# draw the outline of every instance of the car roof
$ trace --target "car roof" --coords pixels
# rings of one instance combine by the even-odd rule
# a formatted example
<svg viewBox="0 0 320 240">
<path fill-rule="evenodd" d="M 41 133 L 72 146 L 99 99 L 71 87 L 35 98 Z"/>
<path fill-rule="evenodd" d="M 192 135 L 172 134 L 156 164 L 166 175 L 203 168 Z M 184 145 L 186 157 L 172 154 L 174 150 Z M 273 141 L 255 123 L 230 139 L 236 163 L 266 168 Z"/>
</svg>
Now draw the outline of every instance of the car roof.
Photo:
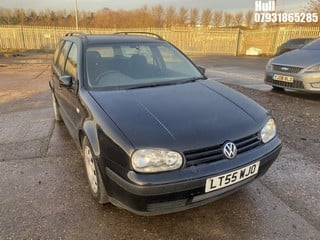
<svg viewBox="0 0 320 240">
<path fill-rule="evenodd" d="M 66 35 L 65 39 L 71 38 L 83 39 L 86 43 L 87 44 L 92 44 L 111 43 L 147 43 L 164 42 L 165 40 L 159 36 L 150 34 L 152 35 L 148 36 L 144 35 L 132 35 L 127 34 L 123 33 L 125 34 L 86 34 Z M 142 33 L 145 34 L 149 34 L 147 33 Z"/>
<path fill-rule="evenodd" d="M 294 39 L 289 39 L 287 42 L 304 41 L 307 40 L 313 40 L 316 38 L 292 38 Z"/>
</svg>

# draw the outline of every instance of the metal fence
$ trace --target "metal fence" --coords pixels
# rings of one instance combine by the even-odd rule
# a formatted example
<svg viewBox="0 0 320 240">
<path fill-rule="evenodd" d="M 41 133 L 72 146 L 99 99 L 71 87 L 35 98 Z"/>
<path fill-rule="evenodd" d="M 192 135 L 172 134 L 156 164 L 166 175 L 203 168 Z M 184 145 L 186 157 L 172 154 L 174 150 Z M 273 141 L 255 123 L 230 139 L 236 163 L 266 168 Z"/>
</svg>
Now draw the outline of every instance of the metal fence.
<svg viewBox="0 0 320 240">
<path fill-rule="evenodd" d="M 209 28 L 190 27 L 186 28 L 160 28 L 126 29 L 94 29 L 81 28 L 77 31 L 88 33 L 113 33 L 119 31 L 143 31 L 152 32 L 160 35 L 167 40 L 171 42 L 188 54 L 195 54 L 206 55 L 213 54 L 240 55 L 244 54 L 248 48 L 253 47 L 261 49 L 263 54 L 268 55 L 273 55 L 279 45 L 291 38 L 304 37 L 318 37 L 320 34 L 320 27 L 288 27 L 270 28 L 255 30 L 241 30 L 237 28 Z M 76 32 L 75 28 L 36 27 L 27 26 L 0 26 L 0 49 L 54 49 L 60 38 L 68 32 Z"/>
<path fill-rule="evenodd" d="M 315 38 L 320 37 L 320 27 L 305 27 L 299 26 L 301 27 L 288 27 L 270 28 L 255 30 L 249 30 L 241 31 L 240 43 L 239 50 L 238 54 L 245 54 L 246 50 L 251 47 L 255 47 L 261 49 L 263 54 L 268 55 L 274 55 L 276 51 L 278 46 L 290 39 L 295 38 Z"/>
</svg>

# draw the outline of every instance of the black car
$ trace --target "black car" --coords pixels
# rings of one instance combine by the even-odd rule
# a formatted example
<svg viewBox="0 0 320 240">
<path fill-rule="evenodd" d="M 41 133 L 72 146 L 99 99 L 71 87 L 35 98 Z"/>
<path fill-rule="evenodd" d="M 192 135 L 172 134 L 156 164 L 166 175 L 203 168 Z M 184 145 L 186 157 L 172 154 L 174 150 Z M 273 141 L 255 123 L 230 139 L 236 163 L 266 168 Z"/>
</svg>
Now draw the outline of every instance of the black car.
<svg viewBox="0 0 320 240">
<path fill-rule="evenodd" d="M 280 152 L 281 142 L 278 137 L 274 120 L 266 110 L 247 97 L 205 76 L 203 68 L 196 67 L 193 62 L 174 46 L 157 35 L 144 33 L 122 33 L 106 35 L 71 34 L 66 35 L 61 41 L 55 53 L 52 68 L 53 75 L 50 85 L 52 91 L 54 112 L 56 120 L 63 120 L 78 147 L 82 151 L 92 196 L 101 204 L 109 202 L 138 214 L 145 215 L 162 214 L 185 209 L 205 204 L 234 192 L 266 172 Z"/>
<path fill-rule="evenodd" d="M 296 39 L 291 39 L 280 45 L 277 49 L 277 51 L 275 55 L 277 56 L 289 51 L 296 50 L 294 49 L 299 49 L 303 47 L 310 42 L 314 40 L 314 38 L 294 38 Z"/>
</svg>

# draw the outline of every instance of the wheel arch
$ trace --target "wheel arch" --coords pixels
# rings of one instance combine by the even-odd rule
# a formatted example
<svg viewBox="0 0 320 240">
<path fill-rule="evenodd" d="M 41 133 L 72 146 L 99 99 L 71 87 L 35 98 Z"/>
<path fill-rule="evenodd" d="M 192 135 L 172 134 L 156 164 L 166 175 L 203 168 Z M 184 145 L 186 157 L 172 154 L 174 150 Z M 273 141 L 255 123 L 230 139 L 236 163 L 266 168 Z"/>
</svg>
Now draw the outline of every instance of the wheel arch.
<svg viewBox="0 0 320 240">
<path fill-rule="evenodd" d="M 95 156 L 100 156 L 100 147 L 98 138 L 98 134 L 96 124 L 92 121 L 85 121 L 82 129 L 80 129 L 78 134 L 80 146 L 82 146 L 84 136 L 85 138 L 86 136 L 94 152 Z"/>
</svg>

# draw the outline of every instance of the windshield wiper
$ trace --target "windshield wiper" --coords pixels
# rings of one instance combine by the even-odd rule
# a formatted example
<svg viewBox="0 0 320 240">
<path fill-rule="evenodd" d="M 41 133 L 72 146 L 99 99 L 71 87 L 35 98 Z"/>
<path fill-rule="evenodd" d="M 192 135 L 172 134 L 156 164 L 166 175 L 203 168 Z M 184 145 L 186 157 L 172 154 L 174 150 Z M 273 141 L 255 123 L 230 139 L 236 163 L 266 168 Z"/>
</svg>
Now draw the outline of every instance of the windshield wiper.
<svg viewBox="0 0 320 240">
<path fill-rule="evenodd" d="M 178 83 L 174 82 L 168 82 L 166 83 L 158 83 L 148 84 L 135 86 L 127 88 L 125 89 L 128 90 L 134 89 L 147 88 L 153 87 L 164 86 L 171 85 L 175 85 Z"/>
<path fill-rule="evenodd" d="M 194 82 L 198 80 L 204 80 L 207 78 L 201 77 L 194 77 L 186 79 L 185 79 L 179 82 L 181 84 L 187 83 Z"/>
<path fill-rule="evenodd" d="M 192 82 L 194 82 L 198 80 L 204 80 L 207 78 L 201 77 L 193 77 L 191 78 L 185 79 L 181 81 L 168 82 L 158 83 L 145 84 L 143 85 L 134 86 L 126 88 L 126 90 L 136 89 L 147 88 L 162 86 L 174 85 L 187 83 Z"/>
</svg>

